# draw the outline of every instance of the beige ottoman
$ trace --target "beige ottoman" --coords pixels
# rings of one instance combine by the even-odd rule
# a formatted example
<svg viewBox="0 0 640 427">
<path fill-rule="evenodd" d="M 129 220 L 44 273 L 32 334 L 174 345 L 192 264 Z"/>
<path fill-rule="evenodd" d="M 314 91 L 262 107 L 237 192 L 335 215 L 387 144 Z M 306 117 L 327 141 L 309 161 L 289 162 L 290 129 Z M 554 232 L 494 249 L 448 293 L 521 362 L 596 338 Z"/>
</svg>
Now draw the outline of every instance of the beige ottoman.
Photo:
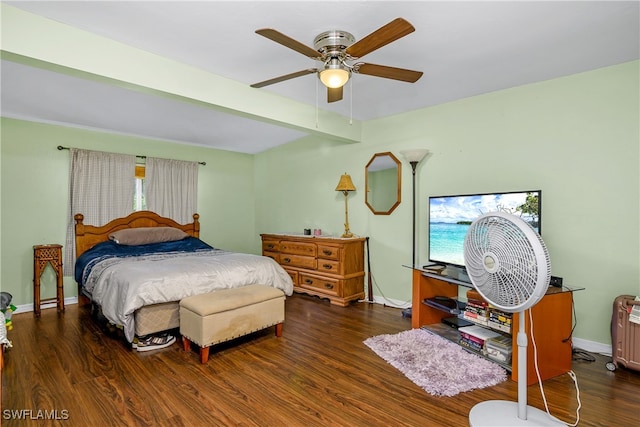
<svg viewBox="0 0 640 427">
<path fill-rule="evenodd" d="M 256 331 L 276 325 L 275 333 L 279 338 L 282 334 L 282 327 L 284 320 L 284 307 L 285 295 L 281 290 L 265 285 L 249 285 L 238 288 L 225 289 L 212 292 L 207 294 L 191 296 L 180 301 L 180 332 L 183 338 L 183 349 L 188 352 L 192 341 L 200 347 L 200 357 L 201 363 L 206 363 L 209 355 L 209 346 L 243 336 Z"/>
</svg>

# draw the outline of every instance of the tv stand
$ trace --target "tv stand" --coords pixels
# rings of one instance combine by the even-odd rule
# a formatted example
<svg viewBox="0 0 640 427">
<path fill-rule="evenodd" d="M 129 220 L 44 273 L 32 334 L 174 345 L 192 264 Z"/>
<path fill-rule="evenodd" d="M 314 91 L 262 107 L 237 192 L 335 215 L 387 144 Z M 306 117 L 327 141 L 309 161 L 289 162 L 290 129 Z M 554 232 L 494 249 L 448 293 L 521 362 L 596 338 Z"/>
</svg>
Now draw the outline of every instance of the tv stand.
<svg viewBox="0 0 640 427">
<path fill-rule="evenodd" d="M 551 287 L 542 299 L 530 309 L 533 319 L 540 374 L 542 381 L 571 371 L 572 355 L 571 335 L 572 331 L 572 312 L 573 292 L 582 289 L 573 289 L 566 287 L 561 288 Z M 474 286 L 470 283 L 442 275 L 431 273 L 419 267 L 407 266 L 413 270 L 412 289 L 412 328 L 423 328 L 457 343 L 459 336 L 456 330 L 441 324 L 443 318 L 452 316 L 449 313 L 424 304 L 423 299 L 438 296 L 446 296 L 457 299 L 459 287 L 468 289 Z M 526 313 L 525 326 L 528 338 L 527 357 L 530 362 L 527 367 L 527 385 L 535 384 L 537 380 L 533 358 L 533 350 L 528 312 Z M 517 356 L 518 348 L 516 340 L 519 313 L 514 313 L 512 325 L 512 364 L 503 367 L 512 371 L 512 380 L 517 381 L 518 372 L 517 365 Z"/>
</svg>

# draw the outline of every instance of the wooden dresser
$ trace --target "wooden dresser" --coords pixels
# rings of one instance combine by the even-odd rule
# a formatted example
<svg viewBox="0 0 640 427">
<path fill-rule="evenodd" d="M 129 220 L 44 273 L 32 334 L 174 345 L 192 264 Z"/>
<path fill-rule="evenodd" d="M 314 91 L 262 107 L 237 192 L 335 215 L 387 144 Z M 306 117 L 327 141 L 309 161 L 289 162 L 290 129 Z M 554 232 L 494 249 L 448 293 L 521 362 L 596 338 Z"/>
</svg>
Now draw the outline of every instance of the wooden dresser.
<svg viewBox="0 0 640 427">
<path fill-rule="evenodd" d="M 364 244 L 365 238 L 336 238 L 317 236 L 308 236 L 277 234 L 261 234 L 262 240 L 262 254 L 276 260 L 289 274 L 293 280 L 295 292 L 305 293 L 323 298 L 327 298 L 335 305 L 346 306 L 352 301 L 364 299 Z"/>
</svg>

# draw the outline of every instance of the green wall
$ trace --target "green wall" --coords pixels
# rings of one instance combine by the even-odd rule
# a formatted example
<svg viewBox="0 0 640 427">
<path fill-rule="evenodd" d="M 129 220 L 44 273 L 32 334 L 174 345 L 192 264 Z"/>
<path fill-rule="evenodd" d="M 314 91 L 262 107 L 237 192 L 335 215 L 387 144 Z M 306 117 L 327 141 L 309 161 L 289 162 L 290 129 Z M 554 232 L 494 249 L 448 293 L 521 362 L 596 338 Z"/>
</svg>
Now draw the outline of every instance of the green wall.
<svg viewBox="0 0 640 427">
<path fill-rule="evenodd" d="M 325 234 L 341 234 L 344 229 L 344 196 L 335 190 L 341 174 L 349 172 L 358 191 L 349 194 L 349 220 L 352 233 L 369 237 L 375 300 L 397 304 L 411 301 L 411 272 L 401 265 L 411 263 L 412 186 L 411 167 L 404 161 L 402 171 L 402 202 L 390 216 L 373 215 L 364 203 L 364 167 L 375 153 L 391 151 L 400 158 L 399 150 L 426 147 L 432 152 L 417 168 L 418 259 L 426 262 L 427 200 L 429 195 L 534 189 L 543 189 L 543 236 L 551 254 L 553 274 L 564 277 L 566 285 L 586 288 L 575 294 L 577 324 L 574 337 L 608 344 L 612 298 L 621 293 L 640 294 L 640 189 L 639 72 L 638 61 L 493 93 L 364 123 L 362 143 L 346 144 L 315 135 L 253 156 L 198 147 L 2 118 L 1 141 L 1 288 L 13 293 L 16 305 L 32 302 L 32 245 L 64 241 L 68 186 L 68 152 L 55 150 L 56 145 L 207 162 L 199 171 L 199 203 L 203 239 L 218 247 L 259 254 L 259 232 L 301 232 L 305 228 L 321 228 Z M 64 278 L 67 297 L 77 294 L 71 278 Z M 52 285 L 44 290 L 53 296 Z"/>
<path fill-rule="evenodd" d="M 68 200 L 69 151 L 57 151 L 56 146 L 72 147 L 184 160 L 206 161 L 206 166 L 199 166 L 198 212 L 201 216 L 201 237 L 214 246 L 237 251 L 256 252 L 254 220 L 253 156 L 199 147 L 77 129 L 3 118 L 1 124 L 1 289 L 13 294 L 15 306 L 33 302 L 33 245 L 49 243 L 65 243 Z M 42 298 L 55 297 L 55 275 L 43 276 Z M 75 283 L 71 277 L 65 277 L 65 297 L 78 295 Z"/>
<path fill-rule="evenodd" d="M 427 262 L 427 197 L 433 195 L 536 189 L 543 190 L 542 234 L 550 252 L 553 274 L 563 277 L 567 286 L 586 288 L 574 295 L 577 323 L 574 336 L 587 340 L 608 344 L 612 300 L 616 295 L 625 293 L 640 295 L 639 134 L 639 61 L 629 63 L 488 94 L 365 123 L 362 143 L 338 146 L 324 140 L 311 138 L 283 146 L 256 156 L 256 218 L 258 231 L 300 231 L 304 228 L 318 228 L 337 234 L 341 233 L 344 214 L 342 195 L 333 191 L 342 172 L 350 173 L 358 190 L 349 199 L 350 227 L 352 232 L 370 238 L 372 272 L 377 288 L 373 291 L 379 301 L 384 296 L 400 303 L 411 299 L 411 274 L 403 265 L 411 263 L 411 167 L 404 162 L 402 204 L 389 216 L 374 216 L 364 205 L 364 167 L 375 152 L 391 151 L 398 156 L 401 149 L 427 148 L 432 152 L 417 168 L 418 253 L 420 262 Z"/>
</svg>

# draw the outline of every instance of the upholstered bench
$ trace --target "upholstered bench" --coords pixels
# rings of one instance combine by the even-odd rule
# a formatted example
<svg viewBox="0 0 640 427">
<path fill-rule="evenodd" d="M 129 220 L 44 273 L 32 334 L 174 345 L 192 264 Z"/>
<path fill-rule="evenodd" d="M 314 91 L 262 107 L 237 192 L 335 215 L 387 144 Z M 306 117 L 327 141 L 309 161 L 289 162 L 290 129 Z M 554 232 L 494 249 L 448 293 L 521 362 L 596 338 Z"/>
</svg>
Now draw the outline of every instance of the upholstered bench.
<svg viewBox="0 0 640 427">
<path fill-rule="evenodd" d="M 207 294 L 191 296 L 180 301 L 180 332 L 183 338 L 183 349 L 190 352 L 191 342 L 196 343 L 200 348 L 200 362 L 205 364 L 208 360 L 210 346 L 230 340 L 275 325 L 275 333 L 277 337 L 281 337 L 284 318 L 284 307 L 285 295 L 281 290 L 265 285 L 248 285 L 242 287 L 215 291 Z"/>
</svg>

